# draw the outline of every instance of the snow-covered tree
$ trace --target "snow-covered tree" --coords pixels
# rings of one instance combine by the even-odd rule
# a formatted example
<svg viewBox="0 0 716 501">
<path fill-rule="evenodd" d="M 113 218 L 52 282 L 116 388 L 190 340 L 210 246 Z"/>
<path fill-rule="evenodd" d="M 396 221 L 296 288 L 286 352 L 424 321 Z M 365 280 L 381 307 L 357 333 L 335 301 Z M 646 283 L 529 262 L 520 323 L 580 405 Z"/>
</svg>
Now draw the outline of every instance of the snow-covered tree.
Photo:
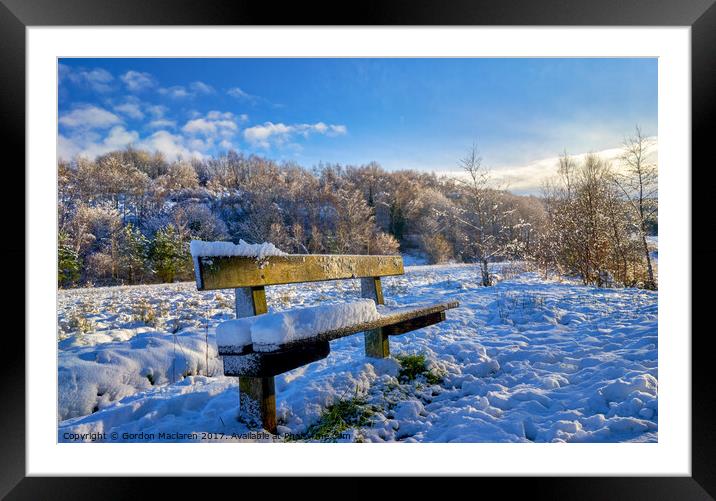
<svg viewBox="0 0 716 501">
<path fill-rule="evenodd" d="M 398 254 L 400 245 L 397 239 L 393 235 L 380 231 L 378 231 L 372 235 L 368 250 L 370 254 L 381 255 L 394 255 Z"/>
<path fill-rule="evenodd" d="M 657 164 L 649 161 L 649 155 L 653 147 L 654 142 L 643 136 L 641 129 L 637 126 L 634 135 L 625 140 L 622 154 L 620 158 L 623 168 L 614 174 L 614 180 L 626 200 L 635 220 L 635 226 L 641 245 L 644 258 L 647 268 L 647 280 L 644 284 L 646 288 L 653 289 L 657 287 L 647 239 L 649 225 L 655 220 L 658 209 L 658 171 Z"/>
<path fill-rule="evenodd" d="M 198 177 L 194 168 L 191 164 L 182 162 L 170 165 L 166 173 L 158 177 L 154 182 L 155 189 L 159 192 L 162 197 L 170 196 L 187 189 L 193 189 L 199 186 Z"/>
<path fill-rule="evenodd" d="M 373 212 L 360 192 L 346 188 L 340 188 L 333 196 L 334 207 L 333 220 L 333 234 L 329 246 L 332 251 L 339 254 L 363 254 L 370 253 L 370 244 L 374 229 L 374 217 Z"/>
<path fill-rule="evenodd" d="M 490 271 L 490 263 L 494 258 L 508 255 L 513 252 L 516 245 L 516 238 L 509 229 L 508 218 L 511 213 L 511 208 L 507 207 L 501 191 L 491 186 L 490 172 L 484 165 L 474 144 L 467 155 L 459 161 L 466 177 L 457 179 L 464 190 L 457 200 L 452 216 L 457 224 L 461 226 L 464 232 L 458 243 L 462 256 L 479 263 L 481 268 L 481 281 L 484 286 L 493 285 L 493 277 Z"/>
<path fill-rule="evenodd" d="M 554 189 L 546 198 L 517 196 L 495 187 L 475 150 L 461 162 L 465 175 L 461 180 L 412 170 L 390 171 L 373 162 L 363 165 L 320 164 L 310 170 L 290 161 L 278 162 L 254 155 L 248 156 L 231 151 L 216 158 L 168 161 L 159 155 L 129 148 L 92 159 L 80 158 L 58 164 L 58 229 L 66 234 L 65 245 L 81 264 L 81 276 L 76 280 L 109 283 L 191 278 L 191 263 L 163 266 L 172 252 L 152 252 L 142 267 L 138 251 L 143 245 L 151 250 L 169 249 L 168 241 L 174 241 L 184 256 L 190 238 L 257 242 L 271 241 L 286 251 L 297 253 L 378 253 L 415 252 L 424 254 L 431 262 L 460 261 L 481 263 L 481 282 L 491 283 L 490 263 L 499 259 L 533 258 L 546 269 L 583 274 L 592 282 L 606 270 L 618 283 L 635 284 L 650 282 L 634 257 L 635 242 L 639 243 L 639 258 L 644 261 L 643 239 L 635 239 L 640 224 L 625 195 L 612 180 L 611 189 L 600 192 L 589 188 L 582 166 L 567 158 Z M 594 211 L 585 206 L 591 194 L 598 194 Z M 655 223 L 647 218 L 647 229 Z"/>
<path fill-rule="evenodd" d="M 554 268 L 560 273 L 577 274 L 585 284 L 610 285 L 615 282 L 625 285 L 643 284 L 644 275 L 642 263 L 629 228 L 634 224 L 624 201 L 620 196 L 613 181 L 614 175 L 610 164 L 596 155 L 588 155 L 580 165 L 566 154 L 559 159 L 559 178 L 545 188 L 547 223 L 540 237 L 539 249 L 541 262 L 547 268 Z"/>
</svg>

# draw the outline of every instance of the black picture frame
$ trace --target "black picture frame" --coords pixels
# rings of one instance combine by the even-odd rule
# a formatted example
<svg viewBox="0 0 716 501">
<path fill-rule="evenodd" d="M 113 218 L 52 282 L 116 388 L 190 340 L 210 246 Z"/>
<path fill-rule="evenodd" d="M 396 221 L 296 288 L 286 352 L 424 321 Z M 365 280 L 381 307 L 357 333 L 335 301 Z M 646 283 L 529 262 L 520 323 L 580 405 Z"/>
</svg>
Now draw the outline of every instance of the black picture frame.
<svg viewBox="0 0 716 501">
<path fill-rule="evenodd" d="M 700 166 L 690 172 L 702 178 L 710 169 L 711 122 L 716 115 L 716 0 L 454 0 L 450 2 L 433 0 L 397 0 L 343 4 L 322 1 L 286 3 L 279 8 L 271 2 L 236 0 L 121 0 L 0 0 L 0 43 L 2 82 L 0 89 L 0 113 L 6 156 L 6 175 L 13 176 L 12 186 L 25 186 L 25 140 L 25 29 L 32 26 L 147 25 L 457 25 L 691 26 L 692 41 L 692 165 Z M 530 497 L 593 499 L 713 499 L 716 494 L 716 469 L 715 392 L 711 387 L 711 353 L 707 343 L 713 329 L 696 329 L 692 318 L 692 339 L 692 477 L 547 478 L 522 480 L 539 486 L 530 490 Z M 142 494 L 141 479 L 25 477 L 26 441 L 25 416 L 25 344 L 18 328 L 3 333 L 7 339 L 0 404 L 0 460 L 0 495 L 9 499 L 78 499 L 93 496 L 125 498 Z M 25 261 L 25 221 L 16 216 L 22 195 L 2 197 L 12 237 L 2 248 L 4 264 Z M 704 227 L 711 236 L 716 226 L 708 212 L 710 184 L 702 179 L 692 185 L 692 229 Z M 14 291 L 5 304 L 6 311 L 25 311 L 25 295 L 17 292 L 17 284 L 24 283 L 24 269 L 5 265 L 6 289 Z M 692 263 L 715 257 L 716 246 L 702 238 L 698 245 L 692 242 Z M 701 315 L 708 310 L 708 295 L 699 295 L 692 284 L 692 311 Z M 172 479 L 171 486 L 185 489 L 187 483 Z M 505 488 L 505 479 L 490 480 Z M 684 175 L 688 175 L 690 166 L 684 166 Z M 516 485 L 509 479 L 510 491 Z"/>
</svg>

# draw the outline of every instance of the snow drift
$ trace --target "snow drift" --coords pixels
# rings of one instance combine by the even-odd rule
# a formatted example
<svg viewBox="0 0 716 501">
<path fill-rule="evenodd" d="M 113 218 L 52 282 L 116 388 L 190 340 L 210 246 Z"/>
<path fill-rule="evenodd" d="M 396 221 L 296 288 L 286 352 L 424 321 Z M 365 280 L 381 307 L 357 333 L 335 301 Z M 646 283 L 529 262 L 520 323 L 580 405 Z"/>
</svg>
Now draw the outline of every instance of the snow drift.
<svg viewBox="0 0 716 501">
<path fill-rule="evenodd" d="M 384 279 L 384 293 L 389 307 L 399 307 L 418 302 L 457 299 L 461 307 L 449 311 L 445 322 L 390 339 L 392 355 L 423 353 L 429 369 L 442 376 L 439 385 L 420 379 L 409 382 L 399 380 L 400 363 L 395 359 L 365 359 L 362 335 L 333 340 L 329 357 L 275 377 L 279 433 L 301 433 L 317 422 L 327 405 L 358 394 L 372 410 L 370 424 L 353 429 L 347 441 L 464 442 L 594 442 L 657 441 L 658 424 L 658 293 L 636 289 L 602 289 L 562 280 L 547 280 L 535 273 L 524 273 L 490 287 L 480 287 L 479 268 L 468 265 L 406 267 L 406 275 Z M 233 317 L 233 293 L 198 292 L 194 283 L 168 285 L 59 291 L 59 320 L 62 326 L 75 307 L 90 295 L 98 311 L 90 316 L 97 326 L 95 333 L 63 332 L 59 346 L 59 441 L 73 440 L 66 434 L 95 431 L 136 433 L 156 431 L 244 433 L 249 430 L 237 420 L 238 379 L 223 377 L 214 334 L 217 325 Z M 266 293 L 272 314 L 295 308 L 328 305 L 335 296 L 360 301 L 359 280 L 269 287 Z M 133 301 L 182 303 L 175 310 L 198 319 L 196 325 L 178 332 L 183 351 L 174 348 L 173 335 L 164 328 L 133 327 L 123 320 Z M 204 377 L 204 340 L 208 333 L 211 377 Z M 265 340 L 276 341 L 266 329 Z M 292 328 L 303 333 L 300 322 Z M 202 440 L 189 437 L 169 440 Z M 173 363 L 177 369 L 172 383 Z"/>
</svg>

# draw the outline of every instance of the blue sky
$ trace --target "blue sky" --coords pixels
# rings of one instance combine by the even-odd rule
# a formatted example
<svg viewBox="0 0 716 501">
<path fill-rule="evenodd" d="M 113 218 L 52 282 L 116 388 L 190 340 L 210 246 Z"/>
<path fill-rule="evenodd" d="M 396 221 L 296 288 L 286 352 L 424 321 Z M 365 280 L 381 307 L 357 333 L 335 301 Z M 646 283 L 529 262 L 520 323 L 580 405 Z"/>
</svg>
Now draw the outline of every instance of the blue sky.
<svg viewBox="0 0 716 501">
<path fill-rule="evenodd" d="M 126 145 L 162 151 L 166 156 L 212 156 L 231 148 L 280 160 L 294 160 L 308 168 L 322 161 L 355 164 L 376 161 L 388 169 L 408 168 L 439 171 L 456 170 L 458 160 L 475 141 L 486 164 L 496 169 L 520 166 L 557 155 L 565 149 L 574 154 L 616 148 L 638 123 L 646 135 L 657 136 L 657 59 L 151 59 L 139 59 L 61 59 L 59 66 L 59 157 L 92 156 Z"/>
</svg>

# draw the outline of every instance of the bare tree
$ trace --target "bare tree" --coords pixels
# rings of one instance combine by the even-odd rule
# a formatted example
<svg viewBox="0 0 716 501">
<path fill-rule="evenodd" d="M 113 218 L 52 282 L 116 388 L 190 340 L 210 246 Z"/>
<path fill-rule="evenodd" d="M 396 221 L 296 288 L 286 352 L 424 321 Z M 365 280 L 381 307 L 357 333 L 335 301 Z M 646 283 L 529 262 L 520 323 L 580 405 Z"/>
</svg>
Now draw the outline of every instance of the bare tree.
<svg viewBox="0 0 716 501">
<path fill-rule="evenodd" d="M 387 171 L 375 163 L 356 166 L 333 164 L 307 169 L 293 162 L 282 162 L 230 152 L 218 158 L 167 161 L 160 155 L 130 148 L 106 154 L 93 160 L 82 157 L 58 164 L 58 227 L 62 234 L 62 247 L 73 262 L 69 264 L 82 270 L 82 276 L 68 282 L 101 280 L 106 283 L 161 280 L 152 269 L 158 257 L 144 259 L 146 250 L 155 249 L 158 237 L 169 251 L 178 245 L 183 255 L 190 238 L 259 242 L 269 240 L 290 252 L 395 254 L 398 250 L 424 252 L 435 262 L 454 260 L 481 263 L 483 284 L 493 281 L 487 265 L 498 258 L 512 258 L 517 252 L 537 253 L 536 227 L 524 223 L 534 220 L 531 203 L 543 204 L 537 197 L 533 202 L 488 186 L 488 173 L 482 167 L 476 152 L 462 163 L 469 173 L 462 181 L 418 171 Z M 123 255 L 131 252 L 139 257 L 128 265 L 122 262 Z M 524 242 L 523 250 L 506 244 L 515 238 Z M 181 268 L 177 277 L 183 277 L 186 270 Z"/>
<path fill-rule="evenodd" d="M 633 236 L 633 222 L 627 202 L 613 181 L 615 176 L 610 163 L 593 154 L 588 154 L 580 164 L 565 155 L 559 160 L 557 179 L 545 187 L 544 197 L 546 213 L 545 225 L 539 235 L 538 258 L 546 269 L 553 268 L 559 273 L 578 274 L 582 279 L 583 283 L 609 287 L 617 283 L 628 286 L 648 282 L 640 246 Z"/>
<path fill-rule="evenodd" d="M 492 276 L 489 271 L 489 264 L 494 257 L 507 254 L 511 246 L 506 218 L 510 213 L 510 208 L 505 207 L 500 198 L 498 190 L 490 186 L 490 172 L 482 164 L 482 159 L 478 153 L 477 147 L 475 143 L 465 157 L 460 160 L 460 164 L 466 174 L 466 179 L 459 179 L 466 193 L 463 203 L 453 214 L 456 220 L 466 228 L 466 247 L 472 258 L 481 264 L 481 277 L 483 287 L 492 285 Z"/>
<path fill-rule="evenodd" d="M 370 254 L 371 237 L 375 226 L 375 219 L 372 208 L 370 208 L 360 191 L 341 188 L 334 193 L 334 235 L 332 241 L 336 253 L 344 254 L 348 253 L 361 254 Z"/>
<path fill-rule="evenodd" d="M 656 289 L 656 283 L 647 241 L 648 225 L 658 211 L 658 171 L 657 164 L 649 162 L 647 158 L 654 143 L 644 137 L 640 127 L 636 126 L 634 135 L 624 141 L 623 152 L 620 157 L 623 167 L 622 171 L 614 174 L 613 178 L 615 183 L 619 188 L 627 201 L 636 220 L 636 226 L 646 262 L 648 278 L 645 288 Z"/>
</svg>

